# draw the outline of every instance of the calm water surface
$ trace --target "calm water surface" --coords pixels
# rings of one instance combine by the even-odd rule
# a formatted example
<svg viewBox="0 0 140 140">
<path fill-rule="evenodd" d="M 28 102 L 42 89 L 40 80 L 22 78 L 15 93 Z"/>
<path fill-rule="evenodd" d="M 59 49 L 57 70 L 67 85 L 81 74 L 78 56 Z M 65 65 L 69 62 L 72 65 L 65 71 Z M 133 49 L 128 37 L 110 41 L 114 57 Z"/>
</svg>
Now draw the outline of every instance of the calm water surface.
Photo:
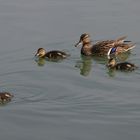
<svg viewBox="0 0 140 140">
<path fill-rule="evenodd" d="M 2 140 L 23 140 L 27 139 L 42 140 L 104 140 L 140 140 L 140 69 L 133 72 L 126 73 L 122 72 L 109 72 L 105 66 L 106 62 L 106 58 L 85 58 L 80 56 L 80 48 L 75 48 L 74 44 L 78 41 L 80 36 L 83 32 L 87 32 L 91 34 L 93 40 L 113 39 L 123 35 L 128 35 L 128 40 L 132 40 L 138 46 L 129 54 L 125 54 L 118 57 L 120 61 L 126 60 L 140 66 L 140 7 L 140 0 L 81 0 L 18 0 L 0 0 L 0 66 L 0 91 L 7 91 L 13 93 L 14 97 L 10 103 L 0 106 L 0 136 Z M 66 51 L 72 55 L 69 58 L 60 62 L 51 62 L 43 60 L 36 62 L 34 58 L 34 54 L 39 47 L 43 47 L 49 50 L 57 49 Z"/>
</svg>

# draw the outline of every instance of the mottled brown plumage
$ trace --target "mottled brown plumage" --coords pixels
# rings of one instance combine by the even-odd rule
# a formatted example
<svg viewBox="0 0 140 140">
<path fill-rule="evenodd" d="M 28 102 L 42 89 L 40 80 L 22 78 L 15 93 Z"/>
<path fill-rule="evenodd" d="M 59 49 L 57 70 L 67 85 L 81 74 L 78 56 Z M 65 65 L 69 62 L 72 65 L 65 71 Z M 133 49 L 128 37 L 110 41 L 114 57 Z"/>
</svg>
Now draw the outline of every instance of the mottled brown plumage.
<svg viewBox="0 0 140 140">
<path fill-rule="evenodd" d="M 0 103 L 3 103 L 11 101 L 11 100 L 13 96 L 13 95 L 7 92 L 0 92 Z"/>
<path fill-rule="evenodd" d="M 136 65 L 128 62 L 116 63 L 116 60 L 114 58 L 110 58 L 112 59 L 109 59 L 107 66 L 109 69 L 114 69 L 124 71 L 132 71 L 136 69 L 137 68 L 138 68 Z"/>
<path fill-rule="evenodd" d="M 44 48 L 40 48 L 36 51 L 38 52 L 34 55 L 40 58 L 44 58 L 55 59 L 63 59 L 69 56 L 69 55 L 62 51 L 56 50 L 54 50 L 47 52 L 46 51 Z"/>
<path fill-rule="evenodd" d="M 121 53 L 126 52 L 134 48 L 135 47 L 134 44 L 130 43 L 125 43 L 124 40 L 126 37 L 126 36 L 121 37 L 115 40 L 110 40 L 100 41 L 94 44 L 92 44 L 90 37 L 90 35 L 86 33 L 82 34 L 79 41 L 75 46 L 76 47 L 80 45 L 81 44 L 82 44 L 81 53 L 82 54 L 86 56 L 92 55 L 101 56 L 114 54 L 116 55 Z"/>
</svg>

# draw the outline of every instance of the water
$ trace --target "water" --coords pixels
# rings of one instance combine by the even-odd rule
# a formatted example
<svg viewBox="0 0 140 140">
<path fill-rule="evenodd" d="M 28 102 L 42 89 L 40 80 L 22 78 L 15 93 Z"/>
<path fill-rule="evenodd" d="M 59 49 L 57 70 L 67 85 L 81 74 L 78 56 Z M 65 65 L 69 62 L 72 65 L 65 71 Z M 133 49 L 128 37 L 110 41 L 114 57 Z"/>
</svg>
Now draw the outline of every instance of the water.
<svg viewBox="0 0 140 140">
<path fill-rule="evenodd" d="M 93 40 L 113 39 L 123 35 L 128 35 L 128 40 L 132 40 L 138 46 L 129 54 L 122 55 L 117 59 L 122 60 L 126 60 L 140 66 L 140 44 L 139 40 L 140 34 L 140 30 L 139 25 L 140 21 L 139 12 L 140 0 L 127 0 L 123 1 L 119 0 L 70 0 L 39 0 L 0 0 L 0 66 L 0 90 L 11 92 L 14 96 L 13 100 L 8 104 L 0 106 L 0 133 L 1 139 L 6 140 L 10 139 L 19 140 L 31 139 L 38 140 L 38 139 L 45 140 L 94 140 L 110 139 L 117 140 L 139 140 L 140 136 L 140 90 L 139 86 L 140 78 L 140 69 L 130 73 L 120 72 L 109 72 L 105 66 L 107 60 L 103 58 L 84 58 L 80 56 L 80 48 L 74 48 L 74 44 L 78 41 L 81 34 L 85 32 L 89 32 Z M 41 47 L 50 50 L 56 49 L 64 50 L 72 55 L 64 61 L 58 62 L 40 61 L 37 63 L 34 58 L 35 51 Z"/>
</svg>

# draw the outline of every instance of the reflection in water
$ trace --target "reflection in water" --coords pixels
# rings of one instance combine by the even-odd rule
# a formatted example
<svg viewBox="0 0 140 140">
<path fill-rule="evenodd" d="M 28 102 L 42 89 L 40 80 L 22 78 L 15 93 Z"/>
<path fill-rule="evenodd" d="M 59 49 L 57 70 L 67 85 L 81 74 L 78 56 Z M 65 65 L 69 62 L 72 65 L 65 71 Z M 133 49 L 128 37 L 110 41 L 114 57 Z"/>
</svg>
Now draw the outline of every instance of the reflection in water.
<svg viewBox="0 0 140 140">
<path fill-rule="evenodd" d="M 40 67 L 45 65 L 47 61 L 52 62 L 57 62 L 57 63 L 62 61 L 62 59 L 54 59 L 40 58 L 35 58 L 35 62 L 36 62 L 39 67 L 40 65 Z"/>
<path fill-rule="evenodd" d="M 127 60 L 130 55 L 130 52 L 125 52 L 127 53 L 122 53 L 116 56 L 113 56 L 119 61 L 117 62 L 121 61 L 122 61 L 122 62 Z"/>
<path fill-rule="evenodd" d="M 35 63 L 36 62 L 38 66 L 44 66 L 46 62 L 46 59 L 42 58 L 37 58 L 39 59 L 35 59 Z"/>
<path fill-rule="evenodd" d="M 109 67 L 107 73 L 110 77 L 114 77 L 115 75 L 115 71 L 116 73 L 115 69 L 109 69 Z"/>
<path fill-rule="evenodd" d="M 81 61 L 77 61 L 77 62 L 75 66 L 76 67 L 80 69 L 80 74 L 84 76 L 88 76 L 89 75 L 92 68 L 92 62 L 93 58 L 89 56 L 81 56 Z"/>
<path fill-rule="evenodd" d="M 12 101 L 10 100 L 2 102 L 0 100 L 0 106 L 4 106 L 8 104 L 8 103 Z"/>
<path fill-rule="evenodd" d="M 94 57 L 89 56 L 85 56 L 81 55 L 81 59 L 79 62 L 78 60 L 75 66 L 76 67 L 80 69 L 80 74 L 84 76 L 88 76 L 90 74 L 92 67 L 92 62 L 93 60 L 96 61 L 101 64 L 106 65 L 108 61 L 108 58 L 106 57 L 102 57 L 92 56 Z M 130 54 L 130 52 L 125 52 L 127 53 L 123 53 L 116 56 L 109 56 L 115 58 L 118 62 L 120 61 L 124 62 L 122 61 L 126 61 Z M 115 75 L 115 71 L 113 70 L 109 70 L 108 74 L 111 76 L 114 76 Z"/>
</svg>

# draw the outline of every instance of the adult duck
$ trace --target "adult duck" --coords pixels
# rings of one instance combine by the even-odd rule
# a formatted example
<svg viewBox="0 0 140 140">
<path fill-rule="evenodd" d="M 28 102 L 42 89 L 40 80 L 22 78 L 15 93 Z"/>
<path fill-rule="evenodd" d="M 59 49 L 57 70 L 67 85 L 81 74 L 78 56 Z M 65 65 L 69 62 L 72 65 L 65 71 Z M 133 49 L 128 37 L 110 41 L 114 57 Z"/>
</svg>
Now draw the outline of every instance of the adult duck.
<svg viewBox="0 0 140 140">
<path fill-rule="evenodd" d="M 98 56 L 103 56 L 108 55 L 108 56 L 112 54 L 116 54 L 115 55 L 126 52 L 134 48 L 135 46 L 134 44 L 130 43 L 126 43 L 127 41 L 125 43 L 124 38 L 125 40 L 126 36 L 121 37 L 115 40 L 108 40 L 100 41 L 94 44 L 92 44 L 90 37 L 90 35 L 86 33 L 82 34 L 79 41 L 75 46 L 76 47 L 80 46 L 82 43 L 81 53 L 82 55 L 89 56 L 95 55 Z"/>
</svg>

